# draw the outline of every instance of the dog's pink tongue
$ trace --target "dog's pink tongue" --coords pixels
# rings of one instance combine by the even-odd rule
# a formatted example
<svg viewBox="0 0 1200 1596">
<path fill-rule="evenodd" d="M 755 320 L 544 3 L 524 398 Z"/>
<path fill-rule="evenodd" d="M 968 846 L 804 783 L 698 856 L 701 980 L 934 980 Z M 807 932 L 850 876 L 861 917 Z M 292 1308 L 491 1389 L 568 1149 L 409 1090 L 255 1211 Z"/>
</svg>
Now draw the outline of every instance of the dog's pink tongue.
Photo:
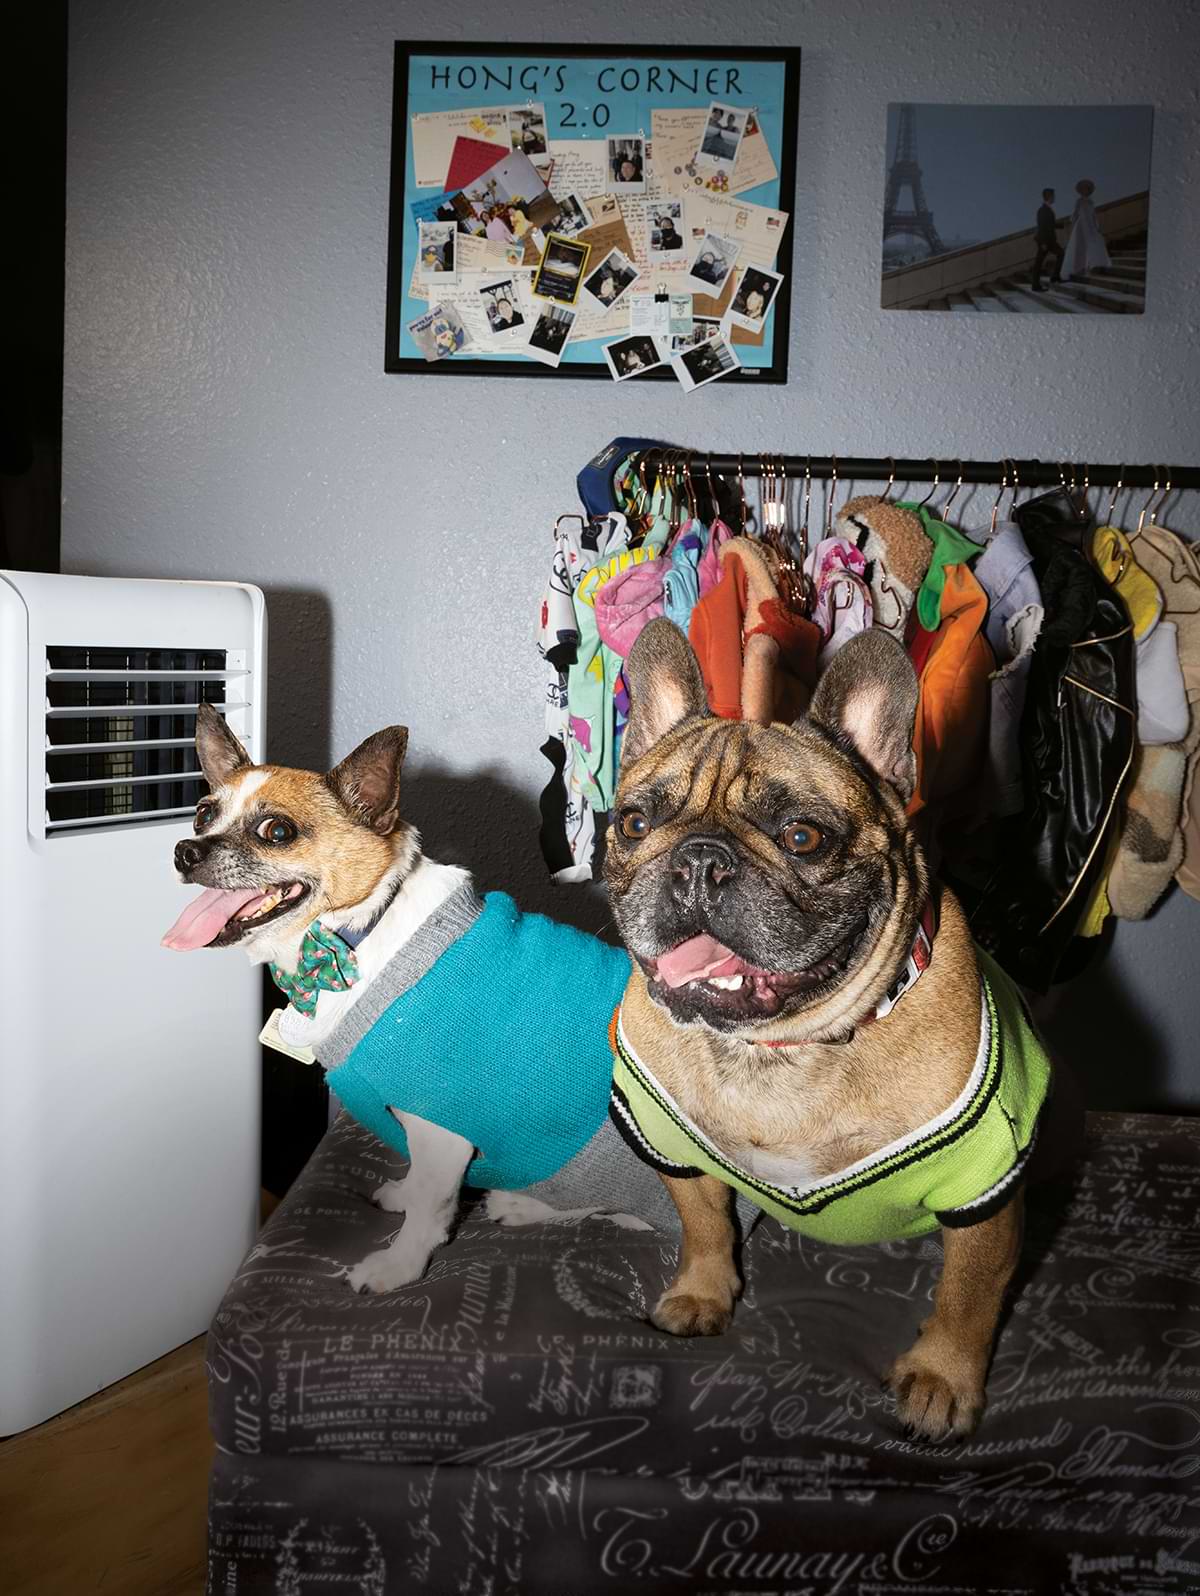
<svg viewBox="0 0 1200 1596">
<path fill-rule="evenodd" d="M 737 957 L 731 951 L 708 934 L 700 934 L 682 943 L 656 960 L 656 976 L 674 989 L 692 980 L 703 979 L 714 973 L 725 973 L 721 967 Z"/>
<path fill-rule="evenodd" d="M 221 932 L 228 921 L 242 907 L 253 898 L 263 896 L 261 887 L 231 890 L 207 888 L 190 904 L 162 938 L 162 946 L 179 951 L 190 951 L 207 945 Z"/>
</svg>

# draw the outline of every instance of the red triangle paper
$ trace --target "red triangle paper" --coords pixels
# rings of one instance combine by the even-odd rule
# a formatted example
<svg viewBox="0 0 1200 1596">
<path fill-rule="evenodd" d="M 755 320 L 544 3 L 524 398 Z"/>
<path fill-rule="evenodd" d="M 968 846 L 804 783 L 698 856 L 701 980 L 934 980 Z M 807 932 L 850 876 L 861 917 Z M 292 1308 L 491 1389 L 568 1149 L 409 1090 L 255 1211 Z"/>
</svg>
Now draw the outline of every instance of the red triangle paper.
<svg viewBox="0 0 1200 1596">
<path fill-rule="evenodd" d="M 445 182 L 445 193 L 457 192 L 475 180 L 512 152 L 502 143 L 474 139 L 458 136 L 455 141 L 451 159 Z"/>
</svg>

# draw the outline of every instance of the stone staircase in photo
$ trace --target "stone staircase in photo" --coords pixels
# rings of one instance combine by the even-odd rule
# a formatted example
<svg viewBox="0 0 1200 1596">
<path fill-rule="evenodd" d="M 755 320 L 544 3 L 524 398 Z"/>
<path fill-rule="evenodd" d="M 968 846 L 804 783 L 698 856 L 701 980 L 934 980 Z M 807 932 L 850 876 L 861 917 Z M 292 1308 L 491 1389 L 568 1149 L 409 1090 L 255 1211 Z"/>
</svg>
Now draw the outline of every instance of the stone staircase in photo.
<svg viewBox="0 0 1200 1596">
<path fill-rule="evenodd" d="M 1072 315 L 1106 313 L 1141 313 L 1145 311 L 1146 251 L 1141 250 L 1111 252 L 1111 266 L 1054 285 L 1044 278 L 1042 292 L 1034 292 L 1028 272 L 1003 274 L 994 280 L 930 301 L 926 307 L 931 310 L 994 313 L 1055 313 Z"/>
</svg>

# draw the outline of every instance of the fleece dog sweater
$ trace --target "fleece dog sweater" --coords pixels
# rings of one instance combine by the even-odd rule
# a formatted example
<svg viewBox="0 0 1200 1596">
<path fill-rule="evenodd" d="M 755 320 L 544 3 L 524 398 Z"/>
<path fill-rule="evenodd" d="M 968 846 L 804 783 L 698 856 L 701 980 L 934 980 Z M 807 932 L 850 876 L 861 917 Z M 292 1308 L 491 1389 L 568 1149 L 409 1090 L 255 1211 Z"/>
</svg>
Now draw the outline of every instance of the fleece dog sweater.
<svg viewBox="0 0 1200 1596">
<path fill-rule="evenodd" d="M 468 1185 L 521 1190 L 558 1174 L 605 1127 L 613 1072 L 607 1028 L 630 975 L 630 957 L 586 934 L 537 915 L 523 915 L 509 895 L 494 892 L 481 901 L 465 883 L 418 930 L 373 980 L 320 1049 L 329 1085 L 355 1117 L 383 1141 L 407 1156 L 406 1137 L 387 1105 L 413 1113 L 468 1138 L 478 1150 L 466 1173 Z"/>
<path fill-rule="evenodd" d="M 1027 1019 L 1017 989 L 987 955 L 980 950 L 982 992 L 980 1041 L 974 1067 L 959 1097 L 935 1120 L 835 1175 L 800 1186 L 783 1187 L 757 1177 L 735 1165 L 689 1119 L 632 1050 L 618 1017 L 613 1029 L 616 1052 L 612 1112 L 617 1128 L 640 1156 L 662 1172 L 682 1177 L 708 1173 L 727 1183 L 785 1225 L 819 1241 L 843 1246 L 919 1236 L 943 1226 L 968 1226 L 986 1219 L 1010 1201 L 1025 1171 L 1052 1076 L 1049 1059 Z"/>
</svg>

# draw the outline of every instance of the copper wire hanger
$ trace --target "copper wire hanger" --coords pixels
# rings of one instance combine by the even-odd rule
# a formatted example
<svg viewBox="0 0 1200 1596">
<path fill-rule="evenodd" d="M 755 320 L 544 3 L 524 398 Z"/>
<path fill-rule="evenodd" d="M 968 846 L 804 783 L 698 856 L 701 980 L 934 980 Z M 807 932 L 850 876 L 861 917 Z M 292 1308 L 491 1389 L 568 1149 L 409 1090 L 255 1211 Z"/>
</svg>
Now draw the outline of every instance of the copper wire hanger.
<svg viewBox="0 0 1200 1596">
<path fill-rule="evenodd" d="M 1142 532 L 1146 516 L 1151 504 L 1158 495 L 1159 487 L 1159 479 L 1156 475 L 1151 493 L 1139 516 L 1135 531 L 1129 535 L 1131 540 L 1136 537 Z M 1155 467 L 1156 473 L 1159 468 Z"/>
<path fill-rule="evenodd" d="M 991 511 L 989 538 L 995 536 L 998 515 L 1008 483 L 1008 473 L 1007 460 L 1001 460 L 1000 465 L 1002 475 L 1000 489 Z"/>
<path fill-rule="evenodd" d="M 1170 466 L 1163 466 L 1163 470 L 1166 475 L 1166 484 L 1163 490 L 1161 499 L 1155 504 L 1150 516 L 1150 524 L 1155 526 L 1159 511 L 1164 507 L 1171 492 Z"/>
<path fill-rule="evenodd" d="M 805 547 L 807 548 L 809 528 L 810 504 L 812 487 L 811 456 L 807 456 L 805 471 L 802 507 L 802 522 L 800 535 Z"/>
<path fill-rule="evenodd" d="M 1123 487 L 1123 473 L 1126 465 L 1122 463 L 1119 468 L 1117 482 L 1108 506 L 1106 517 L 1106 522 L 1111 525 L 1118 497 Z"/>
<path fill-rule="evenodd" d="M 740 533 L 743 537 L 746 533 L 747 521 L 747 505 L 745 495 L 744 466 L 742 454 L 739 450 L 738 459 L 738 482 L 740 502 Z"/>
<path fill-rule="evenodd" d="M 933 484 L 927 495 L 919 502 L 918 509 L 925 507 L 933 497 L 937 490 L 940 484 L 940 467 L 939 462 L 931 457 L 931 463 L 934 468 L 934 477 Z"/>
<path fill-rule="evenodd" d="M 705 473 L 710 512 L 710 524 L 719 517 L 719 507 L 713 477 L 711 464 L 712 456 L 710 450 L 705 456 Z"/>
<path fill-rule="evenodd" d="M 894 485 L 896 474 L 895 458 L 890 456 L 888 458 L 890 475 L 883 490 L 878 496 L 878 501 L 882 503 L 889 498 Z"/>
<path fill-rule="evenodd" d="M 957 495 L 962 485 L 963 477 L 962 460 L 957 460 L 959 474 L 948 499 L 938 512 L 938 519 L 944 522 L 947 514 Z"/>
<path fill-rule="evenodd" d="M 833 513 L 833 507 L 838 481 L 837 456 L 831 453 L 831 469 L 830 484 L 826 501 L 825 534 L 827 538 L 832 535 Z"/>
</svg>

